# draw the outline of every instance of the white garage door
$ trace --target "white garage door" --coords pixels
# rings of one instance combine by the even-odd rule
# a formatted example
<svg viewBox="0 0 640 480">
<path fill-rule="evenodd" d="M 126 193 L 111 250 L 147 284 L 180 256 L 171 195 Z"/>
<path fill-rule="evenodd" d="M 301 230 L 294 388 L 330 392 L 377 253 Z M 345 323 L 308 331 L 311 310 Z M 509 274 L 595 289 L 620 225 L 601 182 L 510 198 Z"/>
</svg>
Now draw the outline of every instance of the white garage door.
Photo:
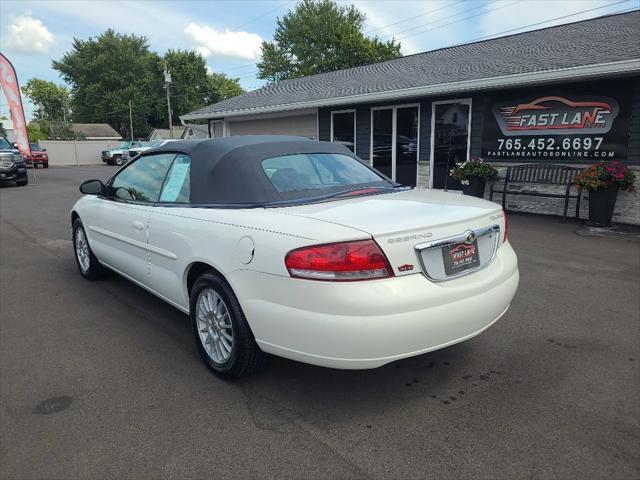
<svg viewBox="0 0 640 480">
<path fill-rule="evenodd" d="M 230 136 L 241 135 L 263 135 L 267 134 L 282 135 L 290 135 L 301 136 L 315 139 L 317 135 L 317 125 L 316 114 L 307 114 L 285 117 L 234 121 L 230 119 L 228 124 Z"/>
</svg>

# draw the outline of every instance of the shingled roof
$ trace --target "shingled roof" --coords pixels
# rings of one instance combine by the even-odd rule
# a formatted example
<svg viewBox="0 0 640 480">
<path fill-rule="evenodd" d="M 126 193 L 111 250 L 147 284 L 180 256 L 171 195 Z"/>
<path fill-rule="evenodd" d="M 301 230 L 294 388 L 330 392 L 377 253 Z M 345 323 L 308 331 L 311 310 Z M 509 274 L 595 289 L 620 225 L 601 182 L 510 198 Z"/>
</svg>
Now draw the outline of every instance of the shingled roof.
<svg viewBox="0 0 640 480">
<path fill-rule="evenodd" d="M 70 126 L 75 134 L 85 137 L 87 139 L 113 139 L 118 140 L 122 138 L 121 135 L 108 124 L 104 123 L 75 123 Z"/>
<path fill-rule="evenodd" d="M 380 100 L 394 99 L 535 83 L 573 78 L 640 72 L 640 10 L 627 13 L 605 16 L 583 21 L 411 55 L 388 61 L 316 75 L 281 81 L 200 109 L 182 116 L 183 120 L 236 116 Z"/>
</svg>

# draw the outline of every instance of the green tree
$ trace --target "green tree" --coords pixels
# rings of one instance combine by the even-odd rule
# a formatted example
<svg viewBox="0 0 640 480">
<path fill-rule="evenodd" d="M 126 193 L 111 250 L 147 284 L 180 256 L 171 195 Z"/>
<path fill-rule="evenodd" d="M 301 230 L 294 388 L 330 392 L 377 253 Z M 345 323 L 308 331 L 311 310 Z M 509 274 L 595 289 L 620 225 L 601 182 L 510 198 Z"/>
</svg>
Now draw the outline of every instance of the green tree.
<svg viewBox="0 0 640 480">
<path fill-rule="evenodd" d="M 282 19 L 278 18 L 273 42 L 262 42 L 262 58 L 257 64 L 259 71 L 258 77 L 271 83 L 286 79 L 327 72 L 396 58 L 400 56 L 400 43 L 393 40 L 384 42 L 376 37 L 371 38 L 364 35 L 363 31 L 365 15 L 353 6 L 340 6 L 333 0 L 304 0 L 297 4 L 294 10 L 287 13 Z"/>
<path fill-rule="evenodd" d="M 38 142 L 44 139 L 48 139 L 49 136 L 48 127 L 45 131 L 43 128 L 43 124 L 44 120 L 42 121 L 32 120 L 27 126 L 27 131 L 30 142 Z"/>
<path fill-rule="evenodd" d="M 1 116 L 0 119 L 0 137 L 5 138 L 7 137 L 7 133 L 1 121 L 3 120 L 7 120 L 8 118 L 5 116 Z"/>
<path fill-rule="evenodd" d="M 171 104 L 173 115 L 173 125 L 179 124 L 179 115 L 201 108 L 209 104 L 215 103 L 227 98 L 244 93 L 237 80 L 220 73 L 209 74 L 204 58 L 200 54 L 193 51 L 170 50 L 164 54 L 163 61 L 171 73 L 172 78 L 171 93 Z M 163 120 L 162 125 L 167 125 L 166 100 L 158 110 L 158 116 Z"/>
<path fill-rule="evenodd" d="M 207 94 L 205 100 L 205 105 L 208 104 L 216 103 L 225 99 L 237 96 L 245 92 L 244 90 L 240 85 L 238 78 L 231 78 L 222 73 L 211 73 L 208 77 L 208 85 Z"/>
<path fill-rule="evenodd" d="M 59 119 L 69 121 L 70 117 L 69 104 L 70 106 L 70 98 L 68 89 L 64 86 L 58 85 L 53 82 L 35 78 L 31 78 L 21 89 L 22 93 L 35 105 L 34 116 L 38 119 Z"/>
<path fill-rule="evenodd" d="M 92 37 L 85 41 L 74 38 L 72 49 L 59 60 L 52 63 L 53 68 L 61 73 L 64 80 L 72 86 L 72 102 L 74 121 L 94 123 L 105 122 L 109 124 L 126 138 L 130 136 L 129 127 L 129 100 L 133 101 L 133 129 L 136 137 L 146 136 L 151 128 L 150 122 L 157 114 L 159 105 L 163 103 L 164 95 L 161 62 L 157 54 L 150 51 L 146 37 L 132 35 L 123 35 L 109 29 L 96 38 Z"/>
</svg>

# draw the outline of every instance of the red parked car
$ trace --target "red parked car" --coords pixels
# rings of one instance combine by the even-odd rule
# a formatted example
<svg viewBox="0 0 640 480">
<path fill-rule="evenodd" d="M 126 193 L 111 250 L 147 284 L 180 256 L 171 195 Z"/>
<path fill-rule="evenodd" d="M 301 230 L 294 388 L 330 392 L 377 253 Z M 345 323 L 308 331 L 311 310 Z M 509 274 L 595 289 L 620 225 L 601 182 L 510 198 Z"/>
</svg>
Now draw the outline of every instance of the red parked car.
<svg viewBox="0 0 640 480">
<path fill-rule="evenodd" d="M 30 167 L 34 167 L 40 165 L 44 168 L 48 168 L 48 161 L 49 163 L 48 155 L 46 149 L 35 143 L 30 143 L 31 151 L 31 155 L 26 157 L 26 165 Z"/>
</svg>

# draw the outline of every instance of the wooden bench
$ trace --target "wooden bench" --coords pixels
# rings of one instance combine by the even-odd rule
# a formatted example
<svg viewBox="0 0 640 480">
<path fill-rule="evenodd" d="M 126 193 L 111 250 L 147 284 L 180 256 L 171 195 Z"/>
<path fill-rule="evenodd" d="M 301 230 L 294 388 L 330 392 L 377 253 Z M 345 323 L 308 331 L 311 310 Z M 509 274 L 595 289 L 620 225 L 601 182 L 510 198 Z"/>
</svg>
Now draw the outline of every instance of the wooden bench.
<svg viewBox="0 0 640 480">
<path fill-rule="evenodd" d="M 490 188 L 490 200 L 493 200 L 493 193 L 502 193 L 502 206 L 506 212 L 506 199 L 507 195 L 527 195 L 544 197 L 561 198 L 565 198 L 564 207 L 563 220 L 565 220 L 567 215 L 569 200 L 571 198 L 576 198 L 576 219 L 579 219 L 580 197 L 580 191 L 576 189 L 576 195 L 570 195 L 571 188 L 575 183 L 576 176 L 581 170 L 580 168 L 550 164 L 527 164 L 507 167 L 504 185 L 501 190 L 494 189 L 493 183 Z M 524 189 L 514 190 L 510 190 L 509 186 L 514 183 L 523 184 L 534 184 L 566 186 L 565 193 L 550 193 Z"/>
</svg>

